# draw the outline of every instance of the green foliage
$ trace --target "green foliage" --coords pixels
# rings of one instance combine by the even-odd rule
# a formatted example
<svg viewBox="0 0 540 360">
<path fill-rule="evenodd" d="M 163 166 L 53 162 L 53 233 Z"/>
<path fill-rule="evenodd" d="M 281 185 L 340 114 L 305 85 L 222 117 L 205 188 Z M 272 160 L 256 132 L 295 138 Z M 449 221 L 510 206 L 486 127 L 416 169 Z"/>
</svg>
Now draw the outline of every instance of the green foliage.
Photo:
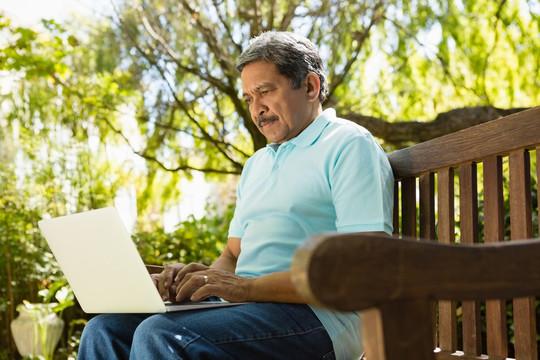
<svg viewBox="0 0 540 360">
<path fill-rule="evenodd" d="M 44 217 L 53 216 L 110 205 L 119 187 L 131 182 L 129 174 L 119 171 L 114 160 L 107 159 L 107 154 L 114 145 L 109 140 L 106 144 L 95 141 L 99 133 L 96 120 L 104 116 L 93 109 L 81 94 L 89 94 L 96 85 L 93 80 L 79 81 L 85 77 L 73 76 L 77 59 L 84 60 L 84 51 L 78 48 L 74 37 L 53 21 L 44 21 L 40 31 L 11 26 L 9 20 L 0 16 L 0 31 L 3 41 L 0 45 L 0 98 L 1 102 L 0 113 L 0 205 L 2 209 L 0 216 L 0 320 L 0 358 L 10 355 L 15 357 L 16 351 L 10 335 L 9 323 L 16 316 L 15 307 L 24 301 L 37 302 L 44 296 L 45 303 L 51 301 L 53 294 L 59 304 L 56 310 L 64 316 L 67 324 L 77 324 L 81 316 L 72 309 L 74 302 L 72 293 L 65 286 L 65 281 L 37 226 L 37 221 Z M 75 326 L 69 326 L 70 336 L 78 331 Z M 118 99 L 119 91 L 113 96 Z"/>
<path fill-rule="evenodd" d="M 228 231 L 229 223 L 234 213 L 234 206 L 229 206 L 223 211 L 219 210 L 215 207 L 208 207 L 206 213 L 208 214 L 200 219 L 197 219 L 191 215 L 187 220 L 179 224 L 174 232 L 166 233 L 161 229 L 149 232 L 138 232 L 134 235 L 134 239 L 143 259 L 146 264 L 161 265 L 179 262 L 186 263 L 197 262 L 210 265 L 224 249 L 228 235 Z"/>
<path fill-rule="evenodd" d="M 459 107 L 479 105 L 494 105 L 500 107 L 534 106 L 540 102 L 538 87 L 539 77 L 538 69 L 540 41 L 537 35 L 539 30 L 539 8 L 520 0 L 497 2 L 486 0 L 462 1 L 404 1 L 389 2 L 385 7 L 384 18 L 370 38 L 373 57 L 377 57 L 377 63 L 370 67 L 361 62 L 353 67 L 360 80 L 353 82 L 356 86 L 343 94 L 346 107 L 351 106 L 353 110 L 394 119 L 433 119 L 440 112 Z"/>
<path fill-rule="evenodd" d="M 59 278 L 58 270 L 51 253 L 45 249 L 47 248 L 37 229 L 37 221 L 40 217 L 40 213 L 35 209 L 29 206 L 27 199 L 29 195 L 26 191 L 17 188 L 16 180 L 11 171 L 0 164 L 0 206 L 2 210 L 0 214 L 0 245 L 2 249 L 0 253 L 0 323 L 7 324 L 14 318 L 15 306 L 25 299 L 35 303 L 37 299 L 37 290 L 46 286 L 48 282 Z M 9 326 L 1 326 L 0 331 L 0 340 L 1 348 L 9 350 L 11 348 Z"/>
</svg>

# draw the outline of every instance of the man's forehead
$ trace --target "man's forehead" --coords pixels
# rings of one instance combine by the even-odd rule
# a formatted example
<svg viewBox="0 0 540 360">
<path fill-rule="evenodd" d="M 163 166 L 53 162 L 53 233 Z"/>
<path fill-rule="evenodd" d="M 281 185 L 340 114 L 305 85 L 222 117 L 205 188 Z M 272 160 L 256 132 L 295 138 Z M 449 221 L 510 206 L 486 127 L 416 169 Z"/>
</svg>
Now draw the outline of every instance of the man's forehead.
<svg viewBox="0 0 540 360">
<path fill-rule="evenodd" d="M 273 63 L 263 61 L 259 61 L 246 65 L 242 71 L 241 78 L 244 93 L 258 91 L 264 88 L 275 87 L 280 81 L 289 81 L 277 71 L 277 66 Z"/>
<path fill-rule="evenodd" d="M 244 96 L 248 95 L 251 92 L 257 92 L 262 91 L 266 89 L 270 89 L 275 87 L 276 85 L 274 82 L 270 81 L 262 81 L 264 82 L 257 83 L 252 86 L 248 88 L 245 83 L 243 87 Z"/>
</svg>

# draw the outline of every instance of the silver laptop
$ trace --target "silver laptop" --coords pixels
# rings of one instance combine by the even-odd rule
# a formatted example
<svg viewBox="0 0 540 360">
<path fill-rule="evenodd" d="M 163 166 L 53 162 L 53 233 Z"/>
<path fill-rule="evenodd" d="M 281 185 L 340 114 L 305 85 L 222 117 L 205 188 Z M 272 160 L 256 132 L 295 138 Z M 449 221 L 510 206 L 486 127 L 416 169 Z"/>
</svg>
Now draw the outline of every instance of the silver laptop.
<svg viewBox="0 0 540 360">
<path fill-rule="evenodd" d="M 109 207 L 76 214 L 38 221 L 38 224 L 42 232 L 83 310 L 87 313 L 157 313 L 223 306 L 238 305 L 238 303 L 230 303 L 220 300 L 176 304 L 164 303 L 155 287 L 137 250 L 116 209 L 112 207 Z"/>
</svg>

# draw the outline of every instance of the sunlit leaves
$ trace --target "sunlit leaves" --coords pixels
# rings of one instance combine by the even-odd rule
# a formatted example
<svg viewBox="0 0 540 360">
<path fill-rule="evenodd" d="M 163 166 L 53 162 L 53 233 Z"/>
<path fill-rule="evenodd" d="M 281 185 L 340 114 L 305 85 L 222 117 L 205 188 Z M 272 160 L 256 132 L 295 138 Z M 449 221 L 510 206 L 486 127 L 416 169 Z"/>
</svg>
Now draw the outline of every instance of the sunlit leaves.
<svg viewBox="0 0 540 360">
<path fill-rule="evenodd" d="M 387 10 L 384 28 L 388 39 L 380 41 L 384 61 L 391 66 L 382 70 L 378 88 L 384 91 L 375 95 L 389 98 L 384 103 L 387 108 L 373 109 L 389 116 L 405 119 L 433 119 L 437 113 L 459 107 L 477 105 L 490 105 L 502 107 L 534 106 L 540 99 L 538 88 L 539 76 L 539 39 L 538 14 L 528 8 L 525 1 L 513 1 L 497 2 L 477 0 L 463 2 L 431 1 L 427 8 L 415 1 L 400 2 Z"/>
<path fill-rule="evenodd" d="M 198 262 L 210 265 L 223 250 L 226 244 L 228 225 L 232 217 L 234 210 L 233 206 L 220 210 L 208 207 L 206 216 L 200 219 L 196 219 L 192 216 L 178 225 L 175 231 L 167 234 L 162 231 L 152 231 L 140 232 L 134 235 L 135 242 L 143 254 L 145 262 L 149 264 L 166 264 L 180 261 L 184 263 Z"/>
</svg>

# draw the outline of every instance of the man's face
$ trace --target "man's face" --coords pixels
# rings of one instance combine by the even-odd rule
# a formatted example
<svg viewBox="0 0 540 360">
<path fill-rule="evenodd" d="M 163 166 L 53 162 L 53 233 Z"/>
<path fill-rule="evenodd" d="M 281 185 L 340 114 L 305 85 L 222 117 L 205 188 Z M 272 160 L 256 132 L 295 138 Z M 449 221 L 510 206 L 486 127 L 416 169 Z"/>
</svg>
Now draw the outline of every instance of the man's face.
<svg viewBox="0 0 540 360">
<path fill-rule="evenodd" d="M 280 144 L 295 137 L 307 127 L 316 117 L 314 102 L 308 91 L 309 83 L 305 80 L 299 89 L 293 90 L 289 79 L 278 73 L 276 64 L 264 61 L 257 61 L 244 66 L 241 76 L 243 87 L 243 96 L 249 107 L 252 119 L 268 141 Z"/>
</svg>

